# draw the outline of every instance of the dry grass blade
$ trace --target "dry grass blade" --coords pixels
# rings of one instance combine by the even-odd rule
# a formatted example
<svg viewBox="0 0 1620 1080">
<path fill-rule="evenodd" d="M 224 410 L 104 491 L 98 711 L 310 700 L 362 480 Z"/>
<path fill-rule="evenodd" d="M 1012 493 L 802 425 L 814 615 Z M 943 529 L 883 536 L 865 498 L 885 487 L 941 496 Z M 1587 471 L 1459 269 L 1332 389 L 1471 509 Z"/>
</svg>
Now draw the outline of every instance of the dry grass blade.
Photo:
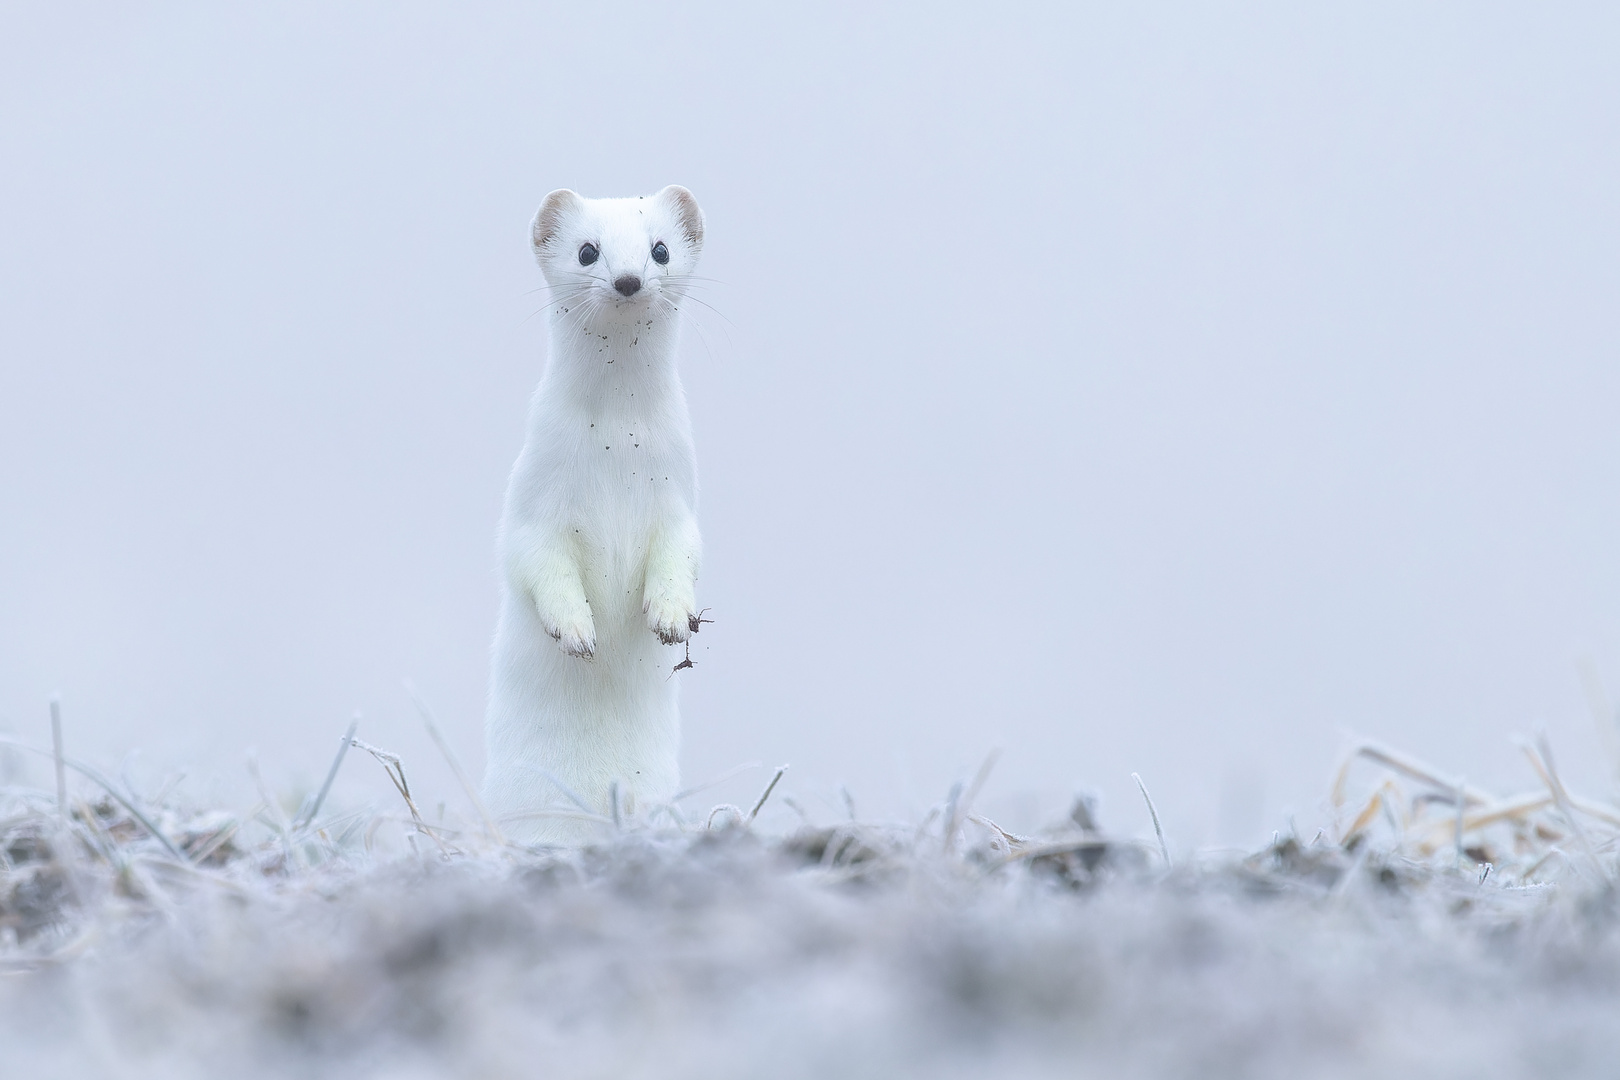
<svg viewBox="0 0 1620 1080">
<path fill-rule="evenodd" d="M 1540 733 L 1535 748 L 1526 743 L 1522 747 L 1532 766 L 1544 782 L 1579 844 L 1603 877 L 1608 876 L 1594 846 L 1578 818 L 1554 765 L 1550 746 L 1545 733 Z"/>
<path fill-rule="evenodd" d="M 498 844 L 505 844 L 504 835 L 485 805 L 453 750 L 439 728 L 432 710 L 411 682 L 406 680 L 403 687 L 412 699 L 430 736 L 446 760 L 458 782 L 481 818 L 492 840 Z"/>
<path fill-rule="evenodd" d="M 788 765 L 784 764 L 777 769 L 774 776 L 763 792 L 747 817 L 746 821 L 751 824 L 756 818 L 787 769 Z"/>
<path fill-rule="evenodd" d="M 1583 687 L 1593 719 L 1596 732 L 1613 775 L 1620 778 L 1620 713 L 1611 702 L 1606 689 L 1595 665 L 1590 658 L 1584 658 L 1577 664 Z"/>
<path fill-rule="evenodd" d="M 313 801 L 306 812 L 300 815 L 293 827 L 295 831 L 300 831 L 314 821 L 326 799 L 335 780 L 348 749 L 352 743 L 359 723 L 359 718 L 357 714 L 349 725 L 341 740 L 340 745 L 322 785 Z"/>
<path fill-rule="evenodd" d="M 195 863 L 202 864 L 211 856 L 229 842 L 239 833 L 244 821 L 249 820 L 258 814 L 263 807 L 263 803 L 254 805 L 242 819 L 234 821 L 219 830 L 196 850 L 192 857 Z"/>
<path fill-rule="evenodd" d="M 954 974 L 959 944 L 971 950 L 973 978 L 946 1018 L 952 1028 L 990 995 L 1044 1004 L 1074 984 L 1070 973 L 1102 960 L 1133 1003 L 1174 991 L 1190 1013 L 1210 1006 L 1206 983 L 1249 993 L 1260 985 L 1317 1013 L 1329 1012 L 1300 989 L 1299 964 L 1311 964 L 1332 993 L 1342 967 L 1332 957 L 1346 933 L 1365 933 L 1382 971 L 1447 927 L 1529 955 L 1590 958 L 1597 985 L 1620 934 L 1587 899 L 1599 892 L 1563 815 L 1575 809 L 1600 857 L 1612 861 L 1616 832 L 1579 808 L 1541 747 L 1533 756 L 1549 790 L 1480 805 L 1399 770 L 1377 769 L 1341 812 L 1351 849 L 1292 830 L 1252 856 L 1183 853 L 1172 869 L 1162 820 L 1140 774 L 1131 774 L 1154 823 L 1156 842 L 1111 837 L 1087 807 L 1022 836 L 972 809 L 991 767 L 961 781 L 917 829 L 840 820 L 774 837 L 760 822 L 786 771 L 778 768 L 748 811 L 717 806 L 706 824 L 748 843 L 705 843 L 701 817 L 690 825 L 638 818 L 623 782 L 595 816 L 563 807 L 522 816 L 594 823 L 588 847 L 493 850 L 474 816 L 449 829 L 424 822 L 398 755 L 349 737 L 382 765 L 410 812 L 365 812 L 366 858 L 350 858 L 331 814 L 300 834 L 267 803 L 247 816 L 185 812 L 154 795 L 147 810 L 202 867 L 178 865 L 110 799 L 95 792 L 59 826 L 48 791 L 1 789 L 0 832 L 0 971 L 10 976 L 67 958 L 51 947 L 91 925 L 113 940 L 86 979 L 127 954 L 140 966 L 123 970 L 165 994 L 169 949 L 129 953 L 124 938 L 193 940 L 188 921 L 214 910 L 230 914 L 204 950 L 185 947 L 182 992 L 231 1024 L 245 1007 L 271 1042 L 308 1051 L 307 1027 L 345 1048 L 381 1016 L 402 1017 L 366 1054 L 418 1026 L 424 986 L 482 1001 L 539 972 L 524 1008 L 504 1022 L 504 1033 L 581 1016 L 579 979 L 702 955 L 674 991 L 708 1002 L 716 984 L 713 956 L 732 957 L 742 1016 L 759 1017 L 754 997 L 784 962 L 820 974 L 830 963 L 821 936 L 801 933 L 807 917 L 828 922 L 860 962 L 839 976 L 857 993 L 878 963 L 896 963 L 894 983 L 924 1017 L 939 1011 L 937 941 Z M 1072 1054 L 1071 1024 L 1096 1025 L 1100 997 L 1083 985 L 1060 1015 L 990 1008 L 988 1023 L 1018 1017 L 1020 1038 L 1055 1031 L 1057 1052 Z M 86 887 L 74 898 L 59 884 L 34 907 L 51 909 L 13 938 L 19 881 L 48 881 L 57 855 Z M 1191 912 L 1222 947 L 1195 956 L 1163 947 L 1167 913 Z M 1393 977 L 1415 1000 L 1433 987 L 1426 967 L 1459 950 L 1447 946 Z M 848 1030 L 848 1009 L 822 1019 L 813 1043 Z M 1423 933 L 1380 938 L 1405 912 L 1422 919 Z M 596 1003 L 624 1001 L 621 981 L 593 983 Z M 775 1004 L 797 1025 L 806 999 L 794 995 Z M 1504 976 L 1490 991 L 1507 1009 L 1519 1006 Z M 939 847 L 942 821 L 960 823 L 952 850 Z M 1481 976 L 1477 964 L 1456 966 L 1456 987 Z M 177 1024 L 166 1026 L 162 1045 L 188 1046 Z M 1477 866 L 1456 866 L 1459 832 Z M 1537 928 L 1503 945 L 1498 927 Z M 195 969 L 222 993 L 195 994 Z M 376 828 L 406 846 L 371 847 Z M 590 1043 L 577 1061 L 600 1062 L 601 1045 Z M 240 1064 L 208 1075 L 259 1076 Z M 279 854 L 293 833 L 300 863 Z M 1247 1015 L 1237 992 L 1217 997 Z M 1034 1075 L 996 1062 L 995 1075 Z M 616 1026 L 635 1022 L 618 1012 L 601 1015 Z M 191 1075 L 156 1065 L 142 1075 Z M 912 1075 L 904 1064 L 873 1075 Z M 1256 958 L 1278 965 L 1255 977 Z M 1325 1038 L 1340 1048 L 1336 1021 Z M 233 1048 L 242 1027 L 225 1027 Z M 335 958 L 307 965 L 305 953 Z M 290 1001 L 298 1027 L 284 1025 Z"/>
<path fill-rule="evenodd" d="M 1340 841 L 1347 846 L 1372 827 L 1380 809 L 1388 816 L 1395 853 L 1434 867 L 1440 855 L 1449 853 L 1451 868 L 1483 864 L 1492 865 L 1490 879 L 1515 887 L 1550 884 L 1537 875 L 1550 871 L 1556 876 L 1560 866 L 1584 877 L 1593 866 L 1600 880 L 1613 879 L 1613 855 L 1620 836 L 1620 812 L 1601 802 L 1579 798 L 1568 790 L 1552 760 L 1552 749 L 1544 732 L 1533 741 L 1515 740 L 1543 788 L 1500 799 L 1469 788 L 1461 778 L 1449 780 L 1444 772 L 1376 743 L 1360 742 L 1348 757 L 1335 783 L 1334 802 L 1344 806 L 1344 781 L 1350 761 L 1367 760 L 1389 771 Z M 1420 788 L 1399 808 L 1408 791 L 1403 781 L 1416 781 Z"/>
<path fill-rule="evenodd" d="M 761 763 L 756 761 L 740 764 L 729 769 L 720 775 L 702 783 L 679 791 L 671 799 L 671 803 L 677 803 L 704 791 L 709 790 L 746 771 L 761 767 Z"/>
<path fill-rule="evenodd" d="M 0 744 L 11 746 L 27 752 L 46 757 L 58 757 L 62 765 L 77 772 L 99 786 L 154 838 L 177 859 L 183 862 L 189 861 L 183 852 L 128 798 L 95 770 L 86 765 L 64 756 L 54 755 L 22 742 L 5 737 L 0 737 Z"/>
<path fill-rule="evenodd" d="M 1496 823 L 1525 820 L 1535 812 L 1554 804 L 1554 798 L 1550 794 L 1532 793 L 1511 798 L 1494 805 L 1491 809 L 1465 816 L 1463 820 L 1464 832 L 1474 832 Z M 1454 827 L 1451 823 L 1439 822 L 1432 827 L 1432 831 Z"/>
<path fill-rule="evenodd" d="M 1612 808 L 1566 792 L 1570 805 L 1590 817 L 1620 830 L 1620 814 Z"/>
<path fill-rule="evenodd" d="M 532 772 L 545 778 L 583 813 L 606 820 L 586 803 L 584 799 L 552 772 L 539 766 L 531 764 L 525 764 L 525 768 Z"/>
<path fill-rule="evenodd" d="M 447 851 L 443 842 L 436 833 L 428 828 L 412 796 L 403 769 L 402 759 L 396 754 L 353 737 L 352 744 L 357 748 L 369 753 L 380 763 L 396 790 L 405 802 L 415 827 L 420 834 L 429 837 L 443 851 Z"/>
<path fill-rule="evenodd" d="M 64 750 L 59 698 L 53 696 L 50 701 L 50 710 L 58 816 L 65 820 L 67 816 L 67 798 Z"/>
<path fill-rule="evenodd" d="M 1386 780 L 1373 793 L 1363 809 L 1340 836 L 1340 844 L 1346 844 L 1370 826 L 1380 812 L 1385 809 L 1385 799 L 1393 790 L 1393 782 Z"/>
<path fill-rule="evenodd" d="M 744 819 L 740 808 L 730 804 L 719 804 L 712 808 L 705 822 L 705 829 L 712 831 L 716 830 L 716 817 L 725 819 L 720 828 L 728 828 L 741 823 Z"/>
<path fill-rule="evenodd" d="M 1147 806 L 1158 842 L 1162 858 L 1167 869 L 1171 867 L 1172 863 L 1165 838 L 1155 806 L 1139 774 L 1132 772 L 1131 777 L 1135 782 Z"/>
<path fill-rule="evenodd" d="M 949 803 L 945 828 L 944 847 L 947 852 L 954 846 L 956 836 L 963 822 L 970 816 L 972 806 L 981 791 L 999 758 L 1001 752 L 998 747 L 987 754 L 965 792 L 958 787 L 953 787 Z"/>
<path fill-rule="evenodd" d="M 612 818 L 584 811 L 563 809 L 543 809 L 545 810 L 527 811 L 504 816 L 503 820 L 514 821 L 558 819 L 584 821 L 605 825 L 612 825 Z"/>
<path fill-rule="evenodd" d="M 284 855 L 290 865 L 304 866 L 304 860 L 293 839 L 292 824 L 279 800 L 274 797 L 263 778 L 258 765 L 256 753 L 250 753 L 247 758 L 246 767 L 261 797 L 261 804 L 269 810 L 272 824 L 281 842 Z"/>
<path fill-rule="evenodd" d="M 1454 825 L 1454 852 L 1457 863 L 1461 865 L 1466 858 L 1464 841 L 1465 831 L 1465 815 L 1467 804 L 1464 781 L 1459 778 L 1457 790 L 1455 796 L 1456 809 Z"/>
<path fill-rule="evenodd" d="M 1439 771 L 1418 760 L 1375 741 L 1363 741 L 1347 756 L 1346 767 L 1357 755 L 1431 786 L 1437 790 L 1452 796 L 1461 791 L 1465 802 L 1489 805 L 1493 800 L 1483 792 L 1470 788 L 1458 779 L 1446 776 Z M 1345 772 L 1341 769 L 1341 780 Z"/>
</svg>

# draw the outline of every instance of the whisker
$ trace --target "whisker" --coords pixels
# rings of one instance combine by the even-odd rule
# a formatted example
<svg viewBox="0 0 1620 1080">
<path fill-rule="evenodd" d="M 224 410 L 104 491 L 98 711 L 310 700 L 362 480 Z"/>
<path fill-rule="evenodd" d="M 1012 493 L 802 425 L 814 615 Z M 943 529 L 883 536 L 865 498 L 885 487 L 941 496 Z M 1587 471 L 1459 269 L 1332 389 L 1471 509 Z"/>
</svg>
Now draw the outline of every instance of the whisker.
<svg viewBox="0 0 1620 1080">
<path fill-rule="evenodd" d="M 698 318 L 690 318 L 685 321 L 696 330 L 703 344 L 710 361 L 713 362 L 715 353 L 704 326 Z M 661 296 L 657 298 L 678 314 L 680 310 L 679 306 L 672 300 L 666 296 Z M 733 345 L 728 331 L 723 326 L 721 329 L 728 345 Z M 709 307 L 713 310 L 711 304 L 704 307 Z"/>
<path fill-rule="evenodd" d="M 734 328 L 735 325 L 726 315 L 713 305 L 702 299 L 694 296 L 689 296 L 685 298 L 708 309 Z"/>
</svg>

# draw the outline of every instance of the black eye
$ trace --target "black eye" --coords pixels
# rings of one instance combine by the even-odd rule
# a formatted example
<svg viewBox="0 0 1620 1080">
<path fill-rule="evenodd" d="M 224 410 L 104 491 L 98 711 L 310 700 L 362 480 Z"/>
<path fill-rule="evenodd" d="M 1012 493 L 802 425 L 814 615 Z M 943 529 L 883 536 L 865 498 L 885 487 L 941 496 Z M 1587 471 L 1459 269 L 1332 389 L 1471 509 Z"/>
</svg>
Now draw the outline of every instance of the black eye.
<svg viewBox="0 0 1620 1080">
<path fill-rule="evenodd" d="M 668 249 L 664 242 L 660 241 L 655 243 L 652 249 L 652 256 L 655 262 L 661 265 L 668 263 L 670 257 Z"/>
<path fill-rule="evenodd" d="M 599 256 L 599 252 L 596 246 L 586 242 L 579 250 L 578 258 L 581 265 L 589 266 L 596 262 Z"/>
</svg>

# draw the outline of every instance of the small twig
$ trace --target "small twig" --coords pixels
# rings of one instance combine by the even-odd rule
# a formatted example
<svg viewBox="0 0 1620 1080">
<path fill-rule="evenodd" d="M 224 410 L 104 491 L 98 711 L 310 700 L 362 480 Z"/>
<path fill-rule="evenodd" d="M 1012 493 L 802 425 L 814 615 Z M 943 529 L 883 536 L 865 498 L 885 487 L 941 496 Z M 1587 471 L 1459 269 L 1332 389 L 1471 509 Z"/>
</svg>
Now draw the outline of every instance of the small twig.
<svg viewBox="0 0 1620 1080">
<path fill-rule="evenodd" d="M 685 653 L 683 660 L 673 667 L 670 677 L 682 670 L 694 668 L 696 663 L 690 658 L 690 635 L 684 643 Z M 715 622 L 701 617 L 710 609 L 704 608 L 695 615 L 689 617 L 689 632 L 694 635 L 700 631 L 701 625 Z"/>
<path fill-rule="evenodd" d="M 747 817 L 746 823 L 751 824 L 756 818 L 787 769 L 788 765 L 784 764 L 777 769 L 772 779 L 763 792 Z"/>
<path fill-rule="evenodd" d="M 300 831 L 314 821 L 332 787 L 348 749 L 352 743 L 359 723 L 358 712 L 347 728 L 324 781 L 313 802 L 292 826 L 294 832 Z"/>
<path fill-rule="evenodd" d="M 690 639 L 684 642 L 685 650 L 685 655 L 682 661 L 676 664 L 673 668 L 671 673 L 671 677 L 682 670 L 694 668 L 696 663 L 690 658 Z"/>
<path fill-rule="evenodd" d="M 431 709 L 412 683 L 408 679 L 403 686 L 415 704 L 431 738 L 444 756 L 461 786 L 483 821 L 492 839 L 499 845 L 505 842 L 504 836 L 462 766 L 458 758 L 441 732 Z"/>
<path fill-rule="evenodd" d="M 620 804 L 620 782 L 616 779 L 610 782 L 609 789 L 609 798 L 612 820 L 615 830 L 622 830 L 623 825 L 621 817 Z"/>
<path fill-rule="evenodd" d="M 1133 772 L 1131 776 L 1136 783 L 1147 805 L 1163 859 L 1167 869 L 1172 866 L 1171 860 L 1159 817 L 1154 804 L 1139 774 Z"/>
</svg>

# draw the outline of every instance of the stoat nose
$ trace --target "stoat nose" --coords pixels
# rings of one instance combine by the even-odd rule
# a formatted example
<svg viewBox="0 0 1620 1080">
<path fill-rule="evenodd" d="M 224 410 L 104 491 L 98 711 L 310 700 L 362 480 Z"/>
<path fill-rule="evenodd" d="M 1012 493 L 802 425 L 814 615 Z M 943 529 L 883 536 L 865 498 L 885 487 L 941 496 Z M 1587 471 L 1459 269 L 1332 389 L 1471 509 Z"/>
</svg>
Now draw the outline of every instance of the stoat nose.
<svg viewBox="0 0 1620 1080">
<path fill-rule="evenodd" d="M 642 283 L 640 278 L 632 274 L 625 274 L 618 277 L 614 282 L 615 289 L 622 295 L 628 298 L 632 296 L 640 290 Z"/>
</svg>

